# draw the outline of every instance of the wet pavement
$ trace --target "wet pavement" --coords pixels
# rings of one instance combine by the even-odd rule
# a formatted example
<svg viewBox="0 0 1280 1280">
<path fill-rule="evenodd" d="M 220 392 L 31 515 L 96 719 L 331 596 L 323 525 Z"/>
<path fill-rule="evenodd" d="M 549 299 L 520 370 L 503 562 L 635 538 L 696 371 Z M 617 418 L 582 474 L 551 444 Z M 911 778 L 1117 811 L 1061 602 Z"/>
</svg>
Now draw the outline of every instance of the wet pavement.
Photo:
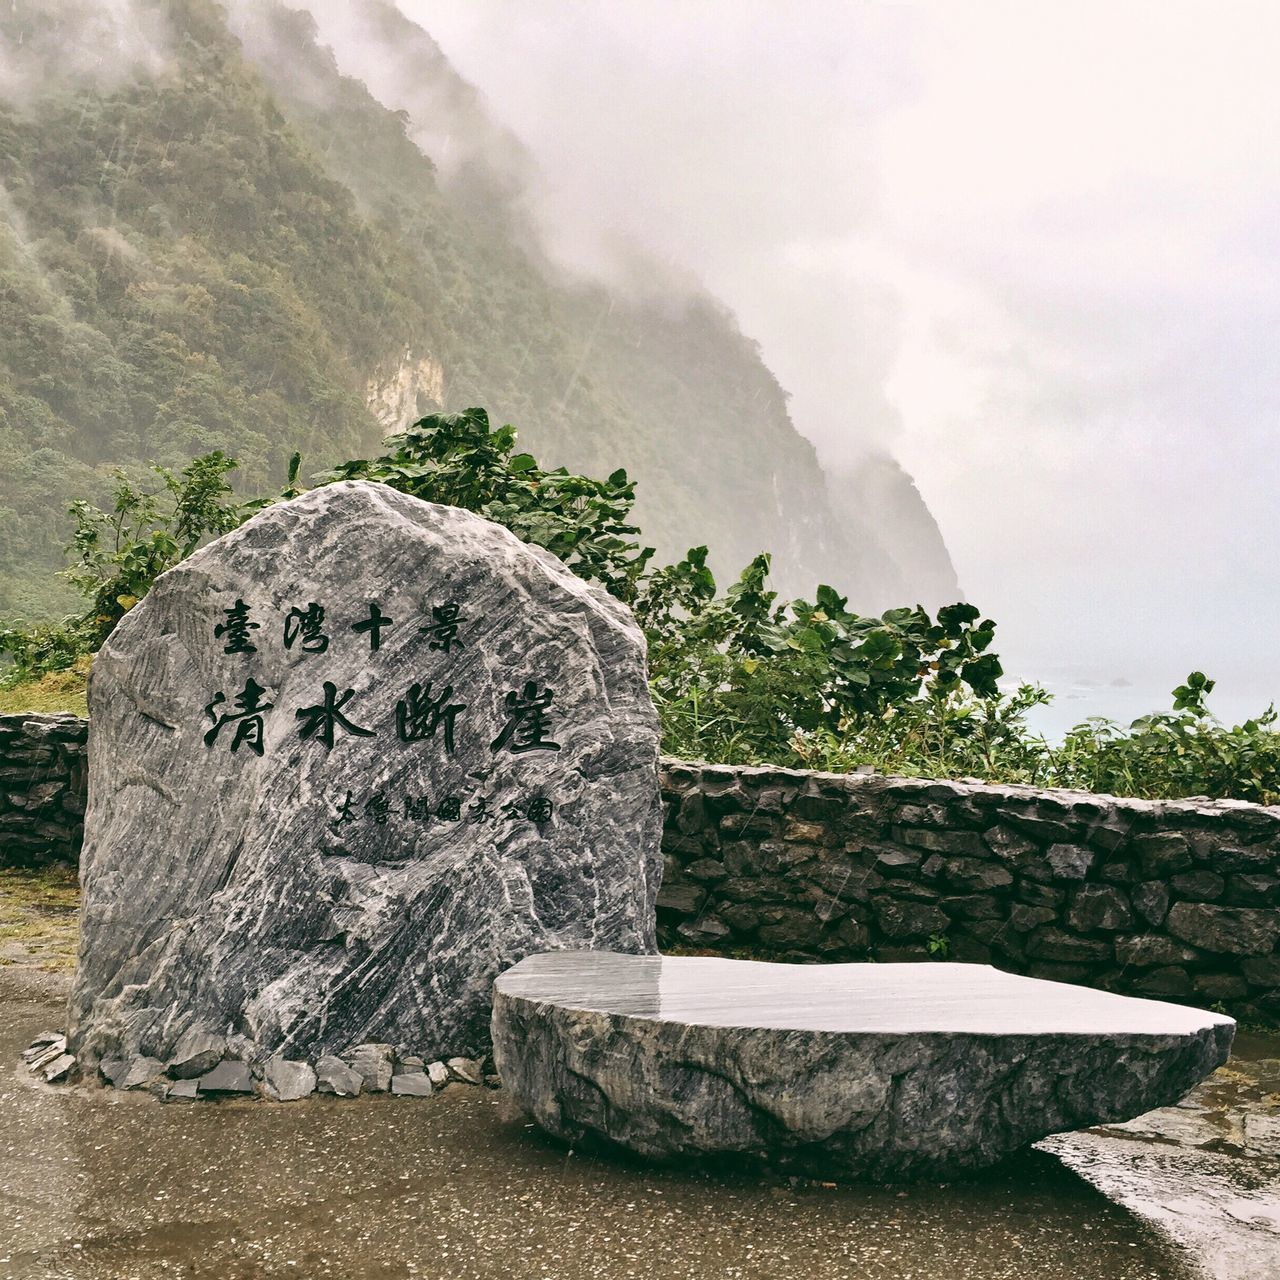
<svg viewBox="0 0 1280 1280">
<path fill-rule="evenodd" d="M 19 1066 L 18 1054 L 40 1030 L 61 1029 L 66 976 L 11 966 L 0 970 L 0 1277 L 284 1277 L 521 1279 L 769 1277 L 864 1277 L 868 1280 L 1055 1280 L 1084 1273 L 1097 1280 L 1270 1279 L 1280 1276 L 1280 1038 L 1241 1037 L 1241 1055 L 1182 1106 L 1153 1114 L 1131 1125 L 1052 1139 L 992 1173 L 961 1183 L 888 1187 L 797 1185 L 745 1175 L 687 1173 L 570 1154 L 533 1131 L 501 1092 L 455 1085 L 433 1098 L 314 1099 L 288 1105 L 243 1101 L 161 1104 L 147 1095 L 44 1087 Z"/>
</svg>

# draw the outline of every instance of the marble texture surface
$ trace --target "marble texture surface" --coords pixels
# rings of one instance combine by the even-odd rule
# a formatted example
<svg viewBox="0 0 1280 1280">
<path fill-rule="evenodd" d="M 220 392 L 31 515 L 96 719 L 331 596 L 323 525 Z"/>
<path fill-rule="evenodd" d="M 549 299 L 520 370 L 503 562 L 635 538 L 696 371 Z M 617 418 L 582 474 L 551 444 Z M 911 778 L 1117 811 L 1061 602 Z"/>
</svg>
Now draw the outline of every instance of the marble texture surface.
<svg viewBox="0 0 1280 1280">
<path fill-rule="evenodd" d="M 644 638 L 626 608 L 492 522 L 365 482 L 343 482 L 269 508 L 166 574 L 123 620 L 97 657 L 90 687 L 91 757 L 79 967 L 70 1001 L 69 1040 L 83 1064 L 143 1054 L 171 1064 L 191 1044 L 216 1044 L 225 1057 L 260 1065 L 275 1055 L 308 1063 L 374 1041 L 432 1060 L 486 1048 L 492 977 L 527 954 L 567 947 L 653 951 L 661 814 L 656 778 L 658 727 L 646 684 Z M 247 695 L 264 714 L 243 714 Z"/>
<path fill-rule="evenodd" d="M 945 1176 L 988 1165 L 1047 1134 L 1124 1120 L 1174 1102 L 1227 1059 L 1235 1023 L 1211 1012 L 1006 974 L 988 966 L 936 963 L 904 964 L 784 965 L 716 958 L 633 956 L 597 952 L 531 955 L 496 979 L 493 1017 L 494 1055 L 504 1083 L 544 1129 L 570 1142 L 600 1140 L 652 1158 L 748 1157 L 820 1176 L 872 1177 Z"/>
</svg>

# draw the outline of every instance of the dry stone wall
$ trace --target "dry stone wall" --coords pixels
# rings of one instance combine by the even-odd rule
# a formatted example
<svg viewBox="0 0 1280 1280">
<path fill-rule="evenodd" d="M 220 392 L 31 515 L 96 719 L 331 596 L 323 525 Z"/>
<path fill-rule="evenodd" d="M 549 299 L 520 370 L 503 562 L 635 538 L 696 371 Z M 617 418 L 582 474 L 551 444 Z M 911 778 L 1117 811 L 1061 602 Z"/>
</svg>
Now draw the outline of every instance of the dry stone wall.
<svg viewBox="0 0 1280 1280">
<path fill-rule="evenodd" d="M 60 863 L 76 866 L 82 841 L 87 785 L 87 721 L 75 715 L 0 715 L 0 866 L 35 866 Z"/>
<path fill-rule="evenodd" d="M 664 880 L 657 904 L 660 945 L 800 961 L 953 959 L 989 962 L 1007 970 L 1099 986 L 1121 992 L 1224 1007 L 1241 1017 L 1280 1025 L 1280 810 L 1235 802 L 1150 802 L 1026 788 L 700 765 L 664 759 L 660 775 L 665 805 Z M 72 716 L 0 715 L 0 865 L 30 865 L 78 859 L 86 773 L 87 722 Z"/>
<path fill-rule="evenodd" d="M 665 759 L 661 774 L 665 802 L 664 879 L 658 900 L 659 944 L 798 961 L 946 959 L 990 963 L 1007 970 L 1132 994 L 1222 1007 L 1255 1021 L 1280 1022 L 1280 810 L 1236 802 L 1154 802 L 1030 788 L 691 764 Z"/>
</svg>

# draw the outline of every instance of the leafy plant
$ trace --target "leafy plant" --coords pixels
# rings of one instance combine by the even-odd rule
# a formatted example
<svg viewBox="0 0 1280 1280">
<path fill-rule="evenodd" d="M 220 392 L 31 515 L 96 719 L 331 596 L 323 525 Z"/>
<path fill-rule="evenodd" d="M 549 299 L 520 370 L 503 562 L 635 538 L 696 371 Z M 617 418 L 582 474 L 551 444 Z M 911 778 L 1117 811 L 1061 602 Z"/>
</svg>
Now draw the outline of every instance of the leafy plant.
<svg viewBox="0 0 1280 1280">
<path fill-rule="evenodd" d="M 530 453 L 515 453 L 516 431 L 510 424 L 493 430 L 484 409 L 474 408 L 452 415 L 431 415 L 385 441 L 389 451 L 372 460 L 352 460 L 319 478 L 321 483 L 345 479 L 374 480 L 428 501 L 467 508 L 505 526 L 524 541 L 547 549 L 583 579 L 597 582 L 623 601 L 633 600 L 654 550 L 641 547 L 633 538 L 640 530 L 628 521 L 635 498 L 635 484 L 619 469 L 602 482 L 561 469 L 546 472 Z"/>
<path fill-rule="evenodd" d="M 71 617 L 57 623 L 26 628 L 14 627 L 0 628 L 0 653 L 9 655 L 9 666 L 0 675 L 0 689 L 12 689 L 37 680 L 47 673 L 67 670 L 96 648 L 96 630 L 88 619 Z"/>
<path fill-rule="evenodd" d="M 833 588 L 819 585 L 812 600 L 780 601 L 768 585 L 769 555 L 757 555 L 728 589 L 720 594 L 704 545 L 691 549 L 679 562 L 655 569 L 631 519 L 636 487 L 621 470 L 603 480 L 541 468 L 531 454 L 516 451 L 516 432 L 510 425 L 494 429 L 482 408 L 427 417 L 387 440 L 384 454 L 346 463 L 317 478 L 321 484 L 356 478 L 379 482 L 427 500 L 469 508 L 556 555 L 578 574 L 630 604 L 648 640 L 651 687 L 669 754 L 724 763 L 766 763 L 836 771 L 870 767 L 882 772 L 946 778 L 968 777 L 1159 798 L 1201 796 L 1280 801 L 1280 736 L 1275 708 L 1230 729 L 1215 720 L 1206 704 L 1215 682 L 1197 671 L 1173 692 L 1173 712 L 1144 717 L 1126 728 L 1099 718 L 1076 725 L 1057 746 L 1029 728 L 1028 715 L 1051 697 L 1034 683 L 1002 691 L 1000 662 L 992 650 L 996 625 L 968 603 L 947 606 L 932 617 L 919 607 L 890 610 L 878 617 L 857 615 Z M 13 661 L 0 683 L 10 686 L 68 668 L 98 644 L 163 571 L 259 509 L 301 493 L 301 455 L 294 453 L 280 494 L 243 504 L 234 501 L 225 476 L 236 464 L 219 450 L 195 459 L 178 476 L 159 467 L 160 488 L 143 488 L 119 471 L 111 510 L 73 503 L 75 562 L 65 575 L 92 599 L 88 613 L 53 626 L 0 631 L 0 647 Z M 945 938 L 931 941 L 931 954 L 945 954 Z"/>
<path fill-rule="evenodd" d="M 723 597 L 718 598 L 704 548 L 696 548 L 680 563 L 651 575 L 635 600 L 636 613 L 649 638 L 652 687 L 664 721 L 668 748 L 689 757 L 731 761 L 758 758 L 795 764 L 811 743 L 832 746 L 856 726 L 863 726 L 922 695 L 944 700 L 961 690 L 980 697 L 994 697 L 1001 669 L 996 655 L 988 653 L 995 625 L 965 603 L 941 610 L 935 622 L 923 609 L 896 609 L 874 618 L 849 613 L 846 599 L 827 586 L 818 587 L 815 604 L 798 599 L 781 605 L 767 588 L 768 556 L 758 556 Z"/>
<path fill-rule="evenodd" d="M 245 510 L 233 500 L 225 477 L 237 464 L 219 450 L 193 460 L 178 476 L 162 466 L 151 469 L 161 482 L 160 489 L 142 487 L 121 470 L 116 471 L 113 507 L 107 512 L 80 498 L 70 507 L 75 529 L 68 551 L 75 561 L 60 574 L 90 598 L 88 611 L 55 624 L 0 629 L 0 654 L 9 654 L 11 664 L 0 679 L 5 688 L 71 667 L 78 658 L 94 653 L 118 622 L 149 590 L 158 576 L 190 555 L 204 539 L 227 532 L 241 522 Z"/>
<path fill-rule="evenodd" d="M 163 466 L 152 469 L 164 484 L 158 492 L 137 487 L 123 471 L 113 471 L 116 481 L 112 511 L 104 511 L 80 499 L 70 507 L 75 527 L 70 549 L 77 559 L 61 574 L 92 599 L 87 629 L 101 642 L 124 614 L 148 591 L 158 575 L 190 555 L 204 538 L 228 532 L 241 522 L 244 510 L 233 500 L 224 476 L 238 465 L 219 450 L 195 459 L 177 476 Z"/>
<path fill-rule="evenodd" d="M 1099 717 L 1072 728 L 1053 758 L 1052 777 L 1057 784 L 1110 793 L 1158 798 L 1198 796 L 1235 798 L 1264 803 L 1280 802 L 1280 733 L 1276 733 L 1277 713 L 1274 706 L 1239 725 L 1226 727 L 1210 714 L 1204 701 L 1215 682 L 1193 672 L 1186 684 L 1174 690 L 1174 712 L 1141 717 L 1126 729 Z"/>
</svg>

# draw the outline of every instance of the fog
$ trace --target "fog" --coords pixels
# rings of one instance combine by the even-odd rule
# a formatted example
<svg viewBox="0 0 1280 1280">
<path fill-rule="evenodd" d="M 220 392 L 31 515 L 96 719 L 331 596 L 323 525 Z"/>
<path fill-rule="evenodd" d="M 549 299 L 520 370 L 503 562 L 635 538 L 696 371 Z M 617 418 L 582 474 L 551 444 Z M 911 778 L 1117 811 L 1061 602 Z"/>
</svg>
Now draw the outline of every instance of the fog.
<svg viewBox="0 0 1280 1280">
<path fill-rule="evenodd" d="M 577 269 L 617 275 L 635 242 L 696 275 L 731 305 L 791 394 L 795 423 L 835 465 L 872 445 L 888 447 L 910 470 L 941 523 L 968 596 L 999 621 L 1006 667 L 1067 686 L 1070 675 L 1135 683 L 1084 709 L 1125 713 L 1196 666 L 1219 676 L 1219 711 L 1239 715 L 1280 694 L 1280 665 L 1272 641 L 1280 615 L 1275 501 L 1279 376 L 1273 351 L 1280 300 L 1280 153 L 1271 137 L 1280 114 L 1280 13 L 1271 5 L 976 3 L 885 7 L 836 3 L 580 3 L 546 0 L 400 0 L 538 160 L 534 209 L 552 251 Z"/>
<path fill-rule="evenodd" d="M 1214 703 L 1225 717 L 1257 711 L 1280 692 L 1280 549 L 1275 518 L 1280 371 L 1273 351 L 1280 303 L 1279 9 L 1269 4 L 1011 2 L 885 6 L 819 0 L 788 6 L 763 0 L 589 0 L 398 0 L 484 98 L 451 91 L 435 102 L 406 57 L 392 67 L 365 34 L 364 0 L 287 0 L 316 14 L 342 65 L 393 107 L 413 105 L 415 136 L 447 176 L 475 153 L 522 191 L 545 248 L 563 267 L 629 288 L 677 292 L 694 278 L 727 301 L 790 393 L 794 421 L 833 470 L 882 448 L 906 465 L 940 523 L 967 596 L 1000 622 L 999 648 L 1012 675 L 1036 677 L 1075 697 L 1058 722 L 1097 710 L 1123 717 L 1153 708 L 1192 667 L 1219 677 Z M 5 50 L 0 92 L 13 98 L 67 77 L 104 84 L 164 63 L 163 6 L 43 0 L 63 14 L 66 42 Z M 243 33 L 254 2 L 232 0 Z"/>
<path fill-rule="evenodd" d="M 114 88 L 142 74 L 154 73 L 165 65 L 168 52 L 167 30 L 162 11 L 130 0 L 39 0 L 39 10 L 53 19 L 44 38 L 15 43 L 0 40 L 0 99 L 22 102 L 58 86 L 91 86 L 100 90 Z M 7 0 L 14 16 L 31 6 L 31 0 Z"/>
</svg>

